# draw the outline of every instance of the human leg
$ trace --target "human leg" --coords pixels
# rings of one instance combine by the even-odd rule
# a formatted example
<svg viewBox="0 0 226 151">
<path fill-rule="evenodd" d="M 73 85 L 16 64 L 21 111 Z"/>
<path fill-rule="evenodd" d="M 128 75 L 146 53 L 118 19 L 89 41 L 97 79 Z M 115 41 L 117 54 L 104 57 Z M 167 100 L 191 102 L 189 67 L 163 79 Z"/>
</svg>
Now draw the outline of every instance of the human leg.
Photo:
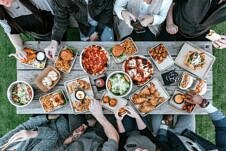
<svg viewBox="0 0 226 151">
<path fill-rule="evenodd" d="M 184 131 L 182 130 L 188 129 L 194 132 L 195 132 L 195 115 L 178 115 L 176 124 L 175 125 L 173 129 L 171 127 L 170 130 L 175 133 L 180 134 Z"/>
<path fill-rule="evenodd" d="M 114 34 L 112 28 L 106 27 L 105 27 L 102 34 L 101 35 L 100 40 L 103 41 L 114 41 Z"/>
</svg>

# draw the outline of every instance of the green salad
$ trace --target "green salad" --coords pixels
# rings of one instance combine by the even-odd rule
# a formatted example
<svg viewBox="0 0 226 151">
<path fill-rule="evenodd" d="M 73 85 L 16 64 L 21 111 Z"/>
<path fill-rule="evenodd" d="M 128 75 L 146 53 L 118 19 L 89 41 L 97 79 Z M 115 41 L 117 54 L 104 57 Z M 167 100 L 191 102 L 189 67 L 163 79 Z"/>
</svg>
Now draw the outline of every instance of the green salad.
<svg viewBox="0 0 226 151">
<path fill-rule="evenodd" d="M 110 82 L 108 85 L 110 91 L 114 94 L 119 96 L 122 95 L 126 94 L 129 90 L 130 88 L 130 84 L 131 84 L 129 79 L 125 74 L 121 73 L 118 73 L 113 75 L 109 78 L 109 82 Z"/>
</svg>

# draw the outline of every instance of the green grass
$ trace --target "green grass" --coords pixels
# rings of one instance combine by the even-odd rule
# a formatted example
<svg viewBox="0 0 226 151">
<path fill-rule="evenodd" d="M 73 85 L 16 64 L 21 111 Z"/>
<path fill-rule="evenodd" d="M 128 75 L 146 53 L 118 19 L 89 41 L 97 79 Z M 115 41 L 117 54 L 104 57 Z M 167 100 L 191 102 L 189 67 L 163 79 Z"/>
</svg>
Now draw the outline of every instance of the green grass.
<svg viewBox="0 0 226 151">
<path fill-rule="evenodd" d="M 28 119 L 28 115 L 17 115 L 14 107 L 9 103 L 7 99 L 6 92 L 8 86 L 11 82 L 16 80 L 16 63 L 15 59 L 12 59 L 7 57 L 9 53 L 14 52 L 14 49 L 9 40 L 2 30 L 1 28 L 0 31 L 0 70 L 1 68 L 0 75 L 0 115 L 1 119 L 0 126 L 0 136 L 4 135 L 5 133 L 14 128 L 19 124 Z M 225 102 L 226 96 L 226 67 L 225 69 L 226 61 L 225 57 L 226 55 L 226 50 L 214 50 L 214 54 L 217 58 L 215 63 L 213 67 L 214 73 L 214 86 L 213 91 L 214 97 L 213 95 L 214 105 L 217 107 L 225 113 L 226 113 L 226 100 Z M 213 142 L 214 142 L 214 138 L 215 134 L 213 125 L 207 116 L 197 116 L 196 118 L 197 124 L 196 128 L 198 133 L 202 136 Z M 223 23 L 213 28 L 218 32 L 222 34 L 226 33 L 226 22 Z M 72 30 L 67 36 L 67 40 L 79 40 L 77 39 L 73 39 L 74 35 L 78 35 L 78 32 Z"/>
</svg>

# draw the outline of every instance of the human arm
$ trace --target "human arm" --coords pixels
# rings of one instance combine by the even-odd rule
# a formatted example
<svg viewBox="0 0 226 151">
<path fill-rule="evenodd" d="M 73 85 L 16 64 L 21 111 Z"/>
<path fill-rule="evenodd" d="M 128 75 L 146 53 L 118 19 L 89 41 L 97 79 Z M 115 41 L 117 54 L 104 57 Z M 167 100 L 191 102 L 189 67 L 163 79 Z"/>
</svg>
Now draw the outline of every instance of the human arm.
<svg viewBox="0 0 226 151">
<path fill-rule="evenodd" d="M 176 34 L 178 31 L 178 26 L 174 24 L 173 17 L 173 11 L 174 3 L 172 3 L 169 9 L 166 20 L 166 31 L 170 34 Z"/>
<path fill-rule="evenodd" d="M 69 25 L 69 19 L 70 15 L 69 15 L 66 7 L 61 6 L 61 2 L 57 0 L 53 2 L 54 18 L 54 24 L 52 30 L 52 35 L 51 39 L 52 39 L 51 43 L 44 49 L 47 57 L 53 60 L 58 46 L 64 35 Z"/>
<path fill-rule="evenodd" d="M 220 148 L 226 148 L 226 137 L 225 139 L 224 134 L 226 134 L 226 118 L 224 114 L 215 107 L 209 102 L 201 96 L 199 95 L 197 95 L 192 92 L 189 93 L 191 99 L 190 103 L 196 104 L 205 109 L 207 112 L 213 123 L 215 127 L 216 137 L 216 144 L 220 150 Z"/>
<path fill-rule="evenodd" d="M 128 112 L 127 115 L 135 119 L 137 124 L 138 130 L 139 130 L 141 135 L 148 137 L 153 143 L 157 144 L 157 142 L 151 131 L 150 131 L 146 125 L 143 120 L 137 112 L 130 106 L 129 106 L 126 108 Z"/>
<path fill-rule="evenodd" d="M 226 47 L 226 36 L 225 35 L 221 35 L 221 39 L 216 40 L 212 42 L 214 47 L 218 49 L 225 49 Z"/>
<path fill-rule="evenodd" d="M 167 13 L 171 5 L 172 1 L 173 0 L 166 0 L 164 1 L 163 1 L 159 12 L 158 14 L 154 14 L 146 15 L 142 17 L 139 19 L 142 26 L 145 27 L 155 25 L 159 25 L 164 22 L 165 18 L 166 20 Z"/>
<path fill-rule="evenodd" d="M 114 10 L 119 19 L 124 20 L 127 25 L 131 28 L 133 28 L 130 23 L 131 23 L 131 20 L 136 21 L 136 17 L 131 13 L 127 10 L 126 9 L 126 5 L 127 7 L 128 0 L 116 0 L 114 6 Z"/>
<path fill-rule="evenodd" d="M 47 127 L 39 127 L 37 131 L 38 131 L 38 134 L 36 138 L 35 136 L 35 139 L 39 139 L 40 141 L 39 143 L 35 145 L 31 151 L 48 151 L 54 148 L 55 144 L 56 144 L 59 137 L 58 133 L 54 130 Z"/>
<path fill-rule="evenodd" d="M 91 113 L 101 125 L 103 128 L 106 135 L 109 140 L 112 140 L 118 144 L 119 142 L 119 137 L 117 132 L 113 125 L 109 122 L 103 114 L 102 107 L 99 101 L 98 101 L 94 99 L 91 101 L 90 110 Z"/>
<path fill-rule="evenodd" d="M 104 0 L 103 3 L 103 5 L 105 5 L 104 9 L 102 11 L 99 15 L 98 19 L 98 23 L 96 27 L 95 32 L 98 33 L 98 36 L 101 36 L 106 25 L 110 25 L 113 19 L 113 0 Z"/>
<path fill-rule="evenodd" d="M 19 34 L 13 34 L 11 33 L 12 29 L 11 28 L 6 20 L 0 20 L 0 24 L 2 27 L 4 31 L 7 35 L 14 47 L 16 51 L 15 57 L 20 60 L 26 59 L 26 54 L 23 50 L 24 46 L 23 47 L 23 42 Z"/>
<path fill-rule="evenodd" d="M 0 146 L 6 143 L 7 143 L 8 140 L 15 134 L 23 130 L 31 130 L 36 128 L 41 125 L 46 123 L 49 122 L 47 118 L 46 119 L 46 115 L 39 115 L 41 116 L 32 117 L 27 121 L 22 124 L 21 124 L 14 129 L 9 132 L 6 134 L 1 138 L 0 139 Z"/>
</svg>

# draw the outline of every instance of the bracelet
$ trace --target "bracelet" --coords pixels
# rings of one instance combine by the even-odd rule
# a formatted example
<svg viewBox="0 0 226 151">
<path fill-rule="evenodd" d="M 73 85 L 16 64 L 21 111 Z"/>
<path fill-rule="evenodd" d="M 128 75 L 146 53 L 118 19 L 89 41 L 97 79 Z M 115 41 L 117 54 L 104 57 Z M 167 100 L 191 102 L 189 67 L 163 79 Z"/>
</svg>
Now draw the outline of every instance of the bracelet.
<svg viewBox="0 0 226 151">
<path fill-rule="evenodd" d="M 200 107 L 205 108 L 209 105 L 209 102 L 205 99 L 203 99 L 201 105 L 200 103 Z"/>
</svg>

